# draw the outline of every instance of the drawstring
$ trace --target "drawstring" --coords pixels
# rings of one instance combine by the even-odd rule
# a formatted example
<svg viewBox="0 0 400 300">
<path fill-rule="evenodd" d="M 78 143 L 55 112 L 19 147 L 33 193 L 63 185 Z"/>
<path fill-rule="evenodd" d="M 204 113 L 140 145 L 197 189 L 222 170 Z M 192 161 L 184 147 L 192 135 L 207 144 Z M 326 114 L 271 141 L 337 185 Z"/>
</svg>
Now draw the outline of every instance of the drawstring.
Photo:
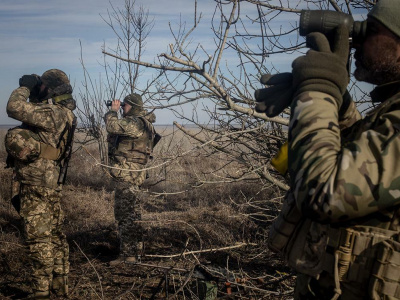
<svg viewBox="0 0 400 300">
<path fill-rule="evenodd" d="M 338 266 L 339 256 L 338 252 L 335 252 L 334 258 L 335 257 L 334 270 L 334 274 L 335 290 L 334 288 L 335 295 L 330 299 L 332 300 L 336 300 L 341 296 L 342 292 L 340 287 L 339 274 L 339 270 Z"/>
</svg>

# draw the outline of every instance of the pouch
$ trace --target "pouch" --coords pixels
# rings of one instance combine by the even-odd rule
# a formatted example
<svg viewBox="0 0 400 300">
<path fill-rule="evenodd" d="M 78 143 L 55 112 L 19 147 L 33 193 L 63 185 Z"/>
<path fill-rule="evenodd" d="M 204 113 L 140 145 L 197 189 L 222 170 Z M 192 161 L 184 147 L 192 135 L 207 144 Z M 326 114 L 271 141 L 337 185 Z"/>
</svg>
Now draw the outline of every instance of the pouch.
<svg viewBox="0 0 400 300">
<path fill-rule="evenodd" d="M 388 239 L 380 243 L 377 254 L 377 258 L 373 266 L 369 286 L 369 294 L 372 299 L 382 299 L 389 300 L 400 299 L 400 243 L 392 239 Z"/>
<path fill-rule="evenodd" d="M 4 140 L 6 150 L 9 155 L 18 160 L 25 162 L 31 162 L 37 159 L 40 155 L 41 145 L 40 141 L 39 136 L 30 130 L 19 127 L 15 127 L 10 129 L 9 129 L 5 137 L 5 142 Z"/>
</svg>

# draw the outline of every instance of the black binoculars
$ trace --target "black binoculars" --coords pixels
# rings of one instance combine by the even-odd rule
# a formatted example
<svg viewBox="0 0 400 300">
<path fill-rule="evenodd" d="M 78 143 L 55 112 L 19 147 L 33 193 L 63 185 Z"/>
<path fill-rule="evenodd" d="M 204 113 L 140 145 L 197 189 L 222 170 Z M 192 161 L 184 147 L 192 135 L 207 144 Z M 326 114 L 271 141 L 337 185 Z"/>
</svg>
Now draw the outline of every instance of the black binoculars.
<svg viewBox="0 0 400 300">
<path fill-rule="evenodd" d="M 345 13 L 327 10 L 304 10 L 301 12 L 300 19 L 299 32 L 301 36 L 305 36 L 312 32 L 319 32 L 327 36 L 328 40 L 337 26 L 341 24 L 345 24 L 349 30 L 349 42 L 352 44 L 356 43 L 360 43 L 366 38 L 367 25 L 367 21 L 355 21 L 351 15 Z"/>
<path fill-rule="evenodd" d="M 112 104 L 112 100 L 107 100 L 105 103 L 107 107 L 110 107 Z M 124 107 L 125 105 L 124 101 L 123 103 L 122 101 L 120 104 L 121 107 Z"/>
</svg>

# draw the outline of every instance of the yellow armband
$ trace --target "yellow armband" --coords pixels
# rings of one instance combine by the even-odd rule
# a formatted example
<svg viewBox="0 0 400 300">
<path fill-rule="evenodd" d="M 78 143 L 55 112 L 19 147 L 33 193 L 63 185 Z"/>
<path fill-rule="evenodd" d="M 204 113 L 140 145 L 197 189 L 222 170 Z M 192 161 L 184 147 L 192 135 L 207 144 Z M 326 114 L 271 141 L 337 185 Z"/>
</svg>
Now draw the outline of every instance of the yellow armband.
<svg viewBox="0 0 400 300">
<path fill-rule="evenodd" d="M 280 148 L 277 153 L 276 156 L 271 159 L 271 164 L 280 174 L 285 175 L 288 169 L 288 142 L 286 141 Z"/>
</svg>

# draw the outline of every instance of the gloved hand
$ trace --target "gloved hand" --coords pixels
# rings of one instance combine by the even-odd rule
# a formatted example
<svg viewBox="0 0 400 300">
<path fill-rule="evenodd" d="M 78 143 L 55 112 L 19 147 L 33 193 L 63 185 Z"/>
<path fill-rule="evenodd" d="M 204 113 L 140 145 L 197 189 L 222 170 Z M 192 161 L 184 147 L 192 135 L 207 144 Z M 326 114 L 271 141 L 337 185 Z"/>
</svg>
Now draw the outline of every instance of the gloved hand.
<svg viewBox="0 0 400 300">
<path fill-rule="evenodd" d="M 261 83 L 270 86 L 267 88 L 259 89 L 255 91 L 255 98 L 257 102 L 255 107 L 256 111 L 260 113 L 264 112 L 268 117 L 274 117 L 281 113 L 286 108 L 290 105 L 293 97 L 293 93 L 292 82 L 293 78 L 292 73 L 287 72 L 273 75 L 269 74 L 263 75 L 260 80 Z"/>
<path fill-rule="evenodd" d="M 19 80 L 19 84 L 21 88 L 22 86 L 26 87 L 31 91 L 36 87 L 37 87 L 42 84 L 39 76 L 35 74 L 30 74 L 32 75 L 23 75 Z"/>
<path fill-rule="evenodd" d="M 314 91 L 326 93 L 332 96 L 337 100 L 340 108 L 342 101 L 342 96 L 345 92 L 349 81 L 349 75 L 347 69 L 347 65 L 349 53 L 348 30 L 345 25 L 340 25 L 336 30 L 333 42 L 331 47 L 326 36 L 318 32 L 314 32 L 307 35 L 307 46 L 311 48 L 304 56 L 299 57 L 293 61 L 292 66 L 293 82 L 293 86 L 295 90 L 295 95 L 308 91 Z"/>
</svg>

